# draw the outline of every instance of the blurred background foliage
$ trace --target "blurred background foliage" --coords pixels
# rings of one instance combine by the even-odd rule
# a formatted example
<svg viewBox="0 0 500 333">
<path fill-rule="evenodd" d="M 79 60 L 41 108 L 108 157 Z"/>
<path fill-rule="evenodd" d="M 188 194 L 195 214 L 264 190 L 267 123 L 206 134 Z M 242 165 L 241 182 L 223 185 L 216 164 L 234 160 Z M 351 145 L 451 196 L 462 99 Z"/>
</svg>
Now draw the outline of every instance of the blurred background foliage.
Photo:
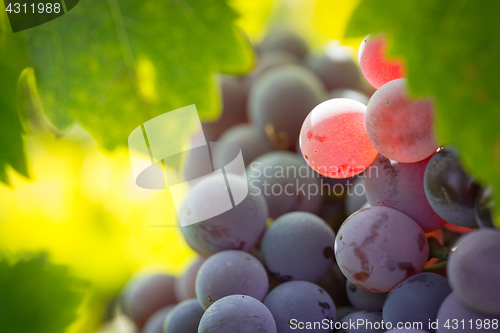
<svg viewBox="0 0 500 333">
<path fill-rule="evenodd" d="M 201 117 L 208 119 L 217 117 L 220 107 L 213 77 L 216 72 L 243 73 L 251 69 L 253 62 L 251 49 L 238 29 L 243 30 L 252 43 L 257 43 L 272 26 L 288 26 L 310 40 L 312 50 L 320 51 L 328 41 L 334 39 L 357 49 L 362 38 L 344 38 L 346 26 L 358 1 L 324 0 L 276 0 L 180 1 L 189 15 L 168 16 L 166 9 L 174 2 L 143 1 L 99 2 L 83 0 L 70 13 L 47 24 L 12 35 L 2 2 L 0 8 L 0 251 L 5 257 L 5 269 L 26 265 L 33 276 L 47 276 L 43 283 L 68 289 L 65 297 L 53 302 L 47 295 L 31 294 L 32 299 L 41 296 L 54 315 L 58 308 L 73 308 L 79 303 L 73 318 L 70 313 L 59 323 L 26 330 L 32 332 L 55 332 L 57 327 L 71 323 L 66 332 L 96 332 L 106 318 L 108 305 L 131 275 L 142 269 L 153 269 L 178 274 L 187 266 L 194 254 L 185 244 L 178 228 L 157 226 L 177 220 L 169 192 L 141 189 L 135 185 L 125 142 L 128 133 L 142 122 L 177 107 L 196 103 Z M 195 44 L 182 30 L 201 17 L 206 22 L 218 23 Z M 61 284 L 64 274 L 49 273 L 60 269 L 51 265 L 67 266 L 70 274 L 81 282 Z M 133 22 L 148 23 L 153 28 L 148 32 L 137 30 L 125 31 Z M 173 45 L 151 45 L 160 35 L 173 35 Z M 20 253 L 46 253 L 41 257 L 19 258 Z M 10 307 L 15 319 L 26 320 L 25 315 Z M 72 41 L 72 32 L 79 27 L 84 27 Z M 165 80 L 164 73 L 173 73 L 175 80 Z M 130 52 L 138 50 L 138 57 L 130 57 Z M 132 36 L 128 42 L 124 41 L 127 33 Z M 170 58 L 161 52 L 172 52 Z M 36 267 L 46 267 L 40 273 Z M 153 12 L 156 16 L 148 22 Z M 38 283 L 28 280 L 23 283 Z"/>
</svg>

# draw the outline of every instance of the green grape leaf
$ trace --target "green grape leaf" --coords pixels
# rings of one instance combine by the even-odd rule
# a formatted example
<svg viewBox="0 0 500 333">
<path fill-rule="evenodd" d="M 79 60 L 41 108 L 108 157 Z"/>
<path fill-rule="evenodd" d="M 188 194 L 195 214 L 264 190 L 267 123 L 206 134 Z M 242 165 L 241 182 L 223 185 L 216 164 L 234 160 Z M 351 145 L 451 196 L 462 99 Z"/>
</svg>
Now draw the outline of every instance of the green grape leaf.
<svg viewBox="0 0 500 333">
<path fill-rule="evenodd" d="M 56 333 L 61 332 L 77 318 L 76 311 L 83 299 L 83 293 L 77 289 L 79 282 L 69 276 L 65 267 L 49 264 L 44 255 L 30 256 L 24 257 L 13 263 L 5 257 L 0 257 L 0 331 L 12 333 Z"/>
<path fill-rule="evenodd" d="M 459 0 L 404 0 L 364 0 L 354 12 L 347 30 L 347 36 L 362 36 L 372 33 L 383 32 L 388 35 L 390 42 L 388 51 L 390 56 L 399 56 L 406 60 L 409 91 L 416 96 L 432 95 L 435 99 L 437 112 L 437 135 L 443 144 L 452 144 L 457 145 L 466 168 L 482 182 L 493 185 L 495 192 L 495 201 L 500 204 L 500 22 L 498 15 L 498 0 L 475 1 Z M 500 209 L 496 209 L 496 225 L 500 227 Z"/>
<path fill-rule="evenodd" d="M 7 171 L 9 166 L 24 176 L 29 177 L 23 137 L 24 132 L 17 106 L 17 85 L 20 75 L 27 64 L 26 52 L 24 42 L 21 36 L 13 34 L 10 29 L 9 22 L 5 10 L 4 3 L 0 1 L 0 112 L 0 181 L 6 184 L 10 184 L 10 179 Z"/>
<path fill-rule="evenodd" d="M 76 121 L 89 131 L 99 143 L 110 149 L 127 144 L 127 138 L 132 130 L 144 122 L 168 111 L 189 105 L 195 104 L 201 119 L 215 119 L 220 111 L 218 92 L 216 88 L 214 73 L 240 74 L 250 70 L 254 61 L 253 54 L 245 37 L 234 25 L 237 15 L 224 0 L 168 0 L 164 1 L 148 0 L 137 1 L 127 0 L 87 0 L 82 2 L 71 11 L 57 19 L 37 27 L 21 32 L 26 37 L 44 111 L 53 124 L 62 129 Z M 167 144 L 181 144 L 175 135 L 172 131 L 172 140 Z"/>
</svg>

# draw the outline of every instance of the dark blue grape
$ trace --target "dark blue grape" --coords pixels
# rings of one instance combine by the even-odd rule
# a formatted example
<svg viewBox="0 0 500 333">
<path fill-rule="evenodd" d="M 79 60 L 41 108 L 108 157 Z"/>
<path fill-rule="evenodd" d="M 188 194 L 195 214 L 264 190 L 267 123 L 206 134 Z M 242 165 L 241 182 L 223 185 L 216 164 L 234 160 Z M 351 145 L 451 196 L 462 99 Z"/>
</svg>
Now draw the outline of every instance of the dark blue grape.
<svg viewBox="0 0 500 333">
<path fill-rule="evenodd" d="M 274 221 L 266 231 L 261 243 L 261 249 L 264 257 L 266 266 L 271 273 L 277 277 L 285 281 L 294 280 L 303 280 L 315 282 L 328 272 L 333 263 L 333 247 L 335 236 L 331 228 L 320 218 L 312 214 L 304 212 L 292 212 L 284 215 Z"/>
<path fill-rule="evenodd" d="M 454 291 L 445 299 L 440 308 L 437 317 L 439 328 L 438 326 L 437 333 L 482 333 L 497 332 L 500 324 L 500 316 L 495 316 L 483 314 L 474 311 L 462 303 Z"/>
<path fill-rule="evenodd" d="M 347 281 L 346 288 L 348 298 L 350 302 L 357 310 L 374 311 L 381 311 L 383 307 L 386 297 L 388 293 L 376 293 L 368 291 L 358 287 L 349 281 Z"/>
<path fill-rule="evenodd" d="M 239 295 L 231 295 L 220 299 L 209 307 L 202 316 L 198 330 L 199 333 L 277 333 L 275 321 L 271 313 L 265 305 L 259 301 L 249 296 Z"/>
<path fill-rule="evenodd" d="M 411 218 L 422 228 L 425 233 L 431 232 L 443 227 L 446 223 L 433 209 L 429 204 L 425 194 L 423 182 L 425 171 L 429 161 L 430 157 L 421 161 L 412 163 L 400 163 L 389 159 L 379 154 L 373 163 L 365 173 L 365 181 L 366 197 L 370 205 L 375 206 L 383 206 L 395 209 L 405 214 Z"/>
<path fill-rule="evenodd" d="M 417 322 L 422 323 L 422 328 L 430 332 L 434 332 L 429 326 L 429 322 L 435 322 L 441 304 L 447 296 L 452 292 L 446 277 L 433 273 L 420 273 L 409 278 L 398 285 L 389 292 L 385 301 L 383 309 L 383 315 L 384 321 L 392 323 L 392 327 L 396 328 L 398 323 Z"/>
<path fill-rule="evenodd" d="M 143 333 L 163 333 L 163 324 L 165 320 L 169 313 L 173 310 L 174 306 L 173 305 L 169 305 L 158 310 L 150 316 L 148 320 L 146 322 L 143 329 L 140 331 Z"/>
<path fill-rule="evenodd" d="M 500 316 L 500 289 L 498 286 L 500 279 L 500 230 L 488 228 L 466 233 L 455 245 L 455 250 L 450 254 L 447 269 L 447 274 L 455 294 L 469 307 L 482 313 Z"/>
<path fill-rule="evenodd" d="M 276 148 L 294 150 L 297 144 L 302 124 L 311 110 L 324 99 L 324 89 L 318 78 L 308 69 L 295 65 L 288 64 L 270 69 L 256 80 L 249 93 L 248 106 L 249 118 L 263 134 L 267 135 Z"/>
<path fill-rule="evenodd" d="M 424 178 L 424 187 L 426 196 L 431 206 L 438 215 L 448 222 L 457 226 L 470 227 L 476 227 L 477 225 L 475 220 L 474 207 L 475 200 L 480 188 L 473 178 L 467 174 L 462 165 L 456 150 L 452 146 L 438 151 L 430 160 L 425 171 Z"/>
<path fill-rule="evenodd" d="M 155 274 L 146 276 L 138 276 L 131 279 L 124 288 L 122 295 L 122 305 L 124 312 L 136 325 L 140 330 L 144 326 L 147 320 L 157 311 L 164 307 L 177 303 L 174 290 L 175 277 L 167 274 Z"/>
<path fill-rule="evenodd" d="M 334 302 L 326 292 L 316 284 L 305 281 L 292 281 L 284 283 L 273 289 L 265 299 L 264 303 L 271 312 L 276 322 L 277 330 L 278 333 L 294 332 L 298 330 L 302 322 L 307 329 L 307 322 L 312 323 L 316 322 L 318 326 L 307 330 L 309 332 L 330 332 L 336 320 L 336 311 Z M 326 324 L 326 328 L 320 325 L 321 324 Z"/>
<path fill-rule="evenodd" d="M 218 300 L 226 296 L 237 294 L 248 295 L 262 301 L 268 292 L 269 283 L 267 273 L 262 263 L 254 256 L 242 251 L 230 250 L 228 251 L 223 251 L 213 255 L 204 262 L 199 271 L 196 280 L 196 292 L 197 298 L 203 309 L 205 309 Z"/>
<path fill-rule="evenodd" d="M 344 88 L 351 89 L 355 89 L 359 87 L 360 83 L 360 73 L 357 65 L 347 52 L 346 52 L 341 48 L 335 48 L 333 51 L 326 54 L 309 58 L 307 62 L 307 67 L 311 69 L 321 80 L 328 91 Z"/>
<path fill-rule="evenodd" d="M 199 303 L 196 299 L 190 299 L 182 302 L 176 305 L 168 314 L 163 324 L 163 331 L 158 332 L 173 333 L 197 333 L 199 324 L 204 312 Z"/>
<path fill-rule="evenodd" d="M 303 159 L 296 154 L 284 151 L 275 151 L 263 155 L 256 159 L 247 169 L 247 175 L 250 186 L 259 192 L 265 197 L 271 218 L 276 218 L 286 213 L 294 211 L 305 211 L 313 213 L 318 213 L 322 203 L 321 188 L 319 180 L 312 172 Z"/>
<path fill-rule="evenodd" d="M 219 177 L 215 175 L 204 179 L 194 186 L 188 196 L 178 219 L 185 221 L 181 230 L 188 244 L 196 251 L 201 254 L 211 254 L 225 250 L 234 249 L 248 251 L 258 243 L 265 229 L 268 213 L 265 198 L 249 186 L 249 193 L 245 199 L 233 208 L 219 215 L 203 220 L 204 215 L 212 206 L 215 210 L 223 200 L 227 200 L 228 192 L 226 186 L 219 181 Z M 231 185 L 232 193 L 244 193 L 246 179 L 232 174 L 227 174 L 228 181 Z M 199 221 L 201 217 L 202 222 L 191 224 L 191 221 Z"/>
<path fill-rule="evenodd" d="M 382 316 L 382 312 L 376 311 L 358 311 L 345 316 L 338 325 L 342 327 L 336 332 L 341 333 L 381 333 L 385 332 Z"/>
<path fill-rule="evenodd" d="M 202 126 L 204 134 L 208 142 L 216 141 L 223 132 L 235 125 L 246 121 L 246 93 L 241 83 L 236 77 L 222 75 L 220 80 L 222 101 L 221 102 L 222 109 L 219 117 L 217 120 L 210 122 L 203 122 Z"/>
<path fill-rule="evenodd" d="M 175 296 L 178 301 L 183 301 L 189 299 L 196 298 L 195 285 L 196 277 L 201 266 L 206 259 L 206 258 L 199 256 L 195 262 L 190 266 L 184 274 L 176 279 L 174 287 Z"/>
<path fill-rule="evenodd" d="M 222 134 L 218 141 L 225 142 L 235 143 L 241 150 L 244 162 L 246 167 L 254 160 L 260 156 L 273 150 L 274 150 L 273 146 L 266 136 L 262 135 L 254 126 L 247 124 L 241 124 L 231 128 Z M 214 164 L 223 166 L 226 165 L 234 159 L 230 149 L 217 149 L 213 152 Z"/>
<path fill-rule="evenodd" d="M 264 54 L 277 51 L 287 52 L 295 56 L 301 60 L 305 58 L 309 51 L 308 46 L 305 40 L 299 35 L 289 30 L 279 29 L 281 30 L 274 30 L 268 33 L 257 47 L 258 54 Z"/>
<path fill-rule="evenodd" d="M 256 68 L 246 77 L 244 82 L 244 86 L 247 92 L 251 89 L 252 86 L 258 78 L 271 69 L 282 65 L 289 64 L 299 64 L 300 60 L 297 56 L 291 53 L 284 51 L 277 50 L 275 51 L 271 51 L 258 56 Z"/>
</svg>

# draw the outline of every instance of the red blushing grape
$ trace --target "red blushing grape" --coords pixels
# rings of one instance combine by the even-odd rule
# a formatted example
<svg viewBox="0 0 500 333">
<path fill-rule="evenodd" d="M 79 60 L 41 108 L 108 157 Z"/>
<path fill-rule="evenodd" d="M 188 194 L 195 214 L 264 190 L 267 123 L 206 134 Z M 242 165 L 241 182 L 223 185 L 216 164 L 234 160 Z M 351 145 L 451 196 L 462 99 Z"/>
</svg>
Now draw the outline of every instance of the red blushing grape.
<svg viewBox="0 0 500 333">
<path fill-rule="evenodd" d="M 397 59 L 388 58 L 386 52 L 387 40 L 385 36 L 381 35 L 369 35 L 361 43 L 358 53 L 358 62 L 362 73 L 365 78 L 376 90 L 386 83 L 393 80 L 405 77 L 405 70 L 403 62 L 401 60 Z"/>
<path fill-rule="evenodd" d="M 407 79 L 398 79 L 387 83 L 375 92 L 369 101 L 366 110 L 366 117 L 365 121 L 367 134 L 374 147 L 383 155 L 390 159 L 404 163 L 412 163 L 420 161 L 432 155 L 439 146 L 434 136 L 434 109 L 432 101 L 428 99 L 412 99 L 407 92 Z"/>
<path fill-rule="evenodd" d="M 308 115 L 302 126 L 300 134 L 300 149 L 308 165 L 317 172 L 327 177 L 336 178 L 346 178 L 351 177 L 363 171 L 373 162 L 377 155 L 377 151 L 370 142 L 366 133 L 364 123 L 366 106 L 354 100 L 342 98 L 336 98 L 324 102 L 315 107 Z"/>
</svg>

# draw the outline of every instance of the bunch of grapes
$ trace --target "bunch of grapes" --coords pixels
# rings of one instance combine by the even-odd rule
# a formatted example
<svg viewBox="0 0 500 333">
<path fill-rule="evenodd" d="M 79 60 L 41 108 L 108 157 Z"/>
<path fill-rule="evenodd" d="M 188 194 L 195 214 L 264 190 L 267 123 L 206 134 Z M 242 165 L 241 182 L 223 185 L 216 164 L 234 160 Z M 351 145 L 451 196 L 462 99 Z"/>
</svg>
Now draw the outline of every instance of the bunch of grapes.
<svg viewBox="0 0 500 333">
<path fill-rule="evenodd" d="M 181 230 L 187 242 L 200 256 L 181 277 L 159 274 L 133 278 L 123 291 L 121 304 L 124 312 L 142 333 L 280 333 L 300 331 L 311 332 L 491 332 L 500 330 L 500 231 L 493 227 L 490 211 L 493 207 L 491 189 L 477 183 L 461 164 L 459 153 L 454 146 L 442 146 L 435 137 L 435 106 L 432 97 L 413 97 L 408 92 L 404 62 L 386 56 L 387 40 L 384 35 L 368 36 L 361 44 L 357 66 L 346 47 L 331 44 L 322 55 L 310 55 L 307 43 L 293 32 L 272 31 L 256 48 L 258 63 L 253 72 L 243 77 L 221 77 L 221 88 L 223 103 L 222 115 L 217 121 L 202 124 L 208 140 L 231 142 L 240 146 L 247 170 L 246 175 L 226 174 L 232 190 L 250 189 L 247 197 L 232 209 L 198 223 L 185 223 Z M 192 187 L 179 218 L 188 222 L 211 207 L 205 206 L 226 198 L 228 187 L 209 175 Z M 224 165 L 232 156 L 220 149 L 212 156 L 215 165 Z M 187 175 L 197 162 L 188 158 L 184 170 Z"/>
</svg>

